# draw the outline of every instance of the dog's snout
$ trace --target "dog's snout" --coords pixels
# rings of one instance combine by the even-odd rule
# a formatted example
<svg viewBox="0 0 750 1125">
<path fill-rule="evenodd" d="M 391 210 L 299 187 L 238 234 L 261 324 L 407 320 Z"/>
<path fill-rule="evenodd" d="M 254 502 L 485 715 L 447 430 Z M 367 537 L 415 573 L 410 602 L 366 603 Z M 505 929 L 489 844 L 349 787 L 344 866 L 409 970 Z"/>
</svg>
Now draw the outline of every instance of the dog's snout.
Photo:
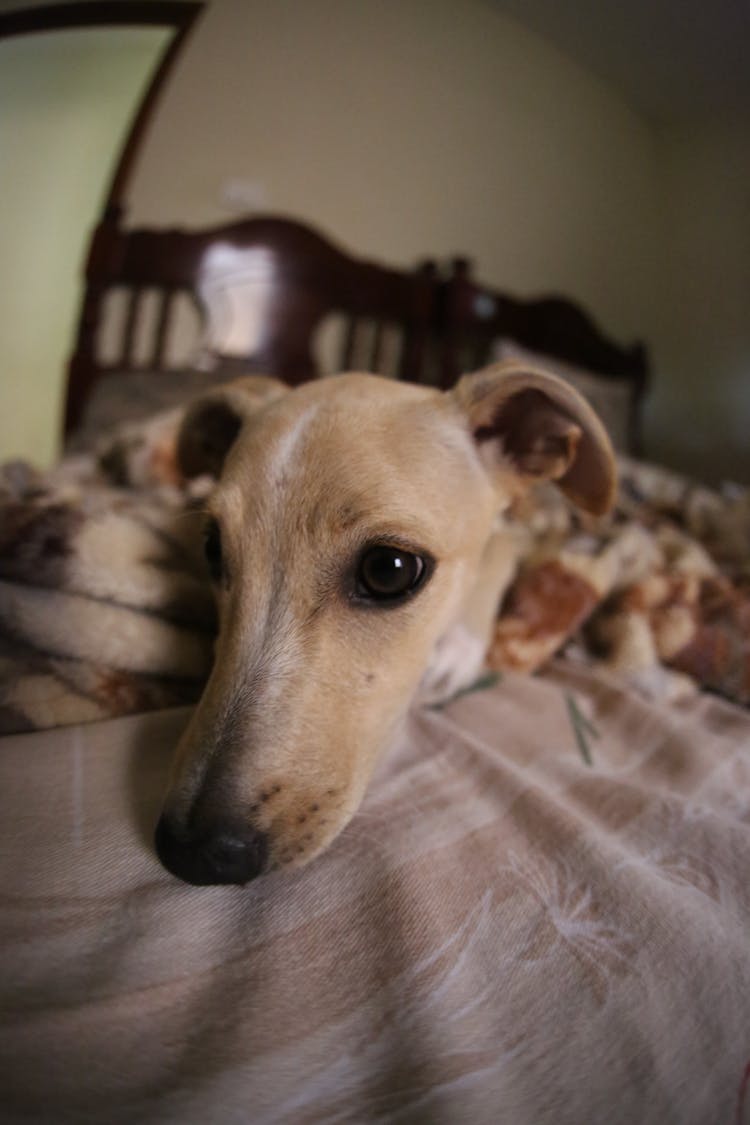
<svg viewBox="0 0 750 1125">
<path fill-rule="evenodd" d="M 265 834 L 247 826 L 238 831 L 219 827 L 199 832 L 182 834 L 176 831 L 167 817 L 163 814 L 156 827 L 155 844 L 158 857 L 167 870 L 186 882 L 196 885 L 227 884 L 244 884 L 262 873 L 267 860 L 268 844 Z"/>
</svg>

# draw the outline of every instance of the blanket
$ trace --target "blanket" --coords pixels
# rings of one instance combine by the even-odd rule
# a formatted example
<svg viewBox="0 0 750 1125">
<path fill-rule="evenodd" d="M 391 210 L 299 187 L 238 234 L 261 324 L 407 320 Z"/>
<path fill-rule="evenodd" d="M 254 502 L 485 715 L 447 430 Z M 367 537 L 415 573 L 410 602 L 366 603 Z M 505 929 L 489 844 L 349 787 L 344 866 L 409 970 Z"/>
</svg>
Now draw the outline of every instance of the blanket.
<svg viewBox="0 0 750 1125">
<path fill-rule="evenodd" d="M 555 489 L 536 490 L 525 512 L 514 513 L 526 545 L 520 550 L 517 574 L 502 605 L 488 660 L 493 668 L 533 672 L 563 649 L 569 658 L 600 664 L 651 697 L 677 700 L 703 687 L 744 705 L 750 703 L 750 490 L 735 487 L 719 492 L 707 489 L 663 468 L 620 457 L 618 498 L 610 518 L 588 525 Z"/>
<path fill-rule="evenodd" d="M 0 731 L 4 733 L 53 727 L 189 703 L 198 699 L 211 664 L 215 624 L 214 606 L 201 550 L 202 507 L 210 480 L 184 481 L 175 462 L 175 437 L 183 411 L 177 408 L 105 433 L 89 450 L 70 455 L 47 474 L 15 461 L 0 468 Z M 611 517 L 596 523 L 581 517 L 553 487 L 541 487 L 506 515 L 507 529 L 516 549 L 515 571 L 502 603 L 487 662 L 494 673 L 539 671 L 555 655 L 602 666 L 650 697 L 676 700 L 704 687 L 746 706 L 750 701 L 750 490 L 710 491 L 656 466 L 621 460 L 619 497 Z"/>
<path fill-rule="evenodd" d="M 635 698 L 608 673 L 557 660 L 539 677 L 507 673 L 502 684 L 434 710 L 414 711 L 402 744 L 383 757 L 359 814 L 314 865 L 238 886 L 188 887 L 160 868 L 150 844 L 173 749 L 188 714 L 182 709 L 6 738 L 0 760 L 5 864 L 0 929 L 4 971 L 0 985 L 0 1071 L 3 1075 L 2 1121 L 22 1125 L 206 1125 L 375 1125 L 750 1125 L 750 967 L 747 930 L 750 924 L 750 713 L 700 692 L 679 707 Z M 565 719 L 566 696 L 598 732 L 587 764 Z"/>
<path fill-rule="evenodd" d="M 91 453 L 65 462 L 54 472 L 42 475 L 23 465 L 9 464 L 0 469 L 0 733 L 46 728 L 197 701 L 210 668 L 215 627 L 215 606 L 200 554 L 201 502 L 187 489 L 162 482 L 143 487 L 114 482 L 106 465 Z"/>
</svg>

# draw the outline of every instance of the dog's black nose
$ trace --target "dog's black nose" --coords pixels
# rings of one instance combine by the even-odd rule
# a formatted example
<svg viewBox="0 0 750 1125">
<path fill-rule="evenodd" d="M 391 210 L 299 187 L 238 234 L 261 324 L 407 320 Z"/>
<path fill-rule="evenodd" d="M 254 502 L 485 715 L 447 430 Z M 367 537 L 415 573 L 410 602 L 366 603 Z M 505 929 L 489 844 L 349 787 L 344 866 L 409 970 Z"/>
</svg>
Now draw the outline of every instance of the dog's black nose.
<svg viewBox="0 0 750 1125">
<path fill-rule="evenodd" d="M 162 815 L 155 830 L 155 845 L 157 854 L 162 863 L 170 872 L 186 882 L 196 885 L 227 884 L 243 884 L 261 874 L 266 862 L 268 850 L 267 836 L 248 826 L 237 832 L 219 828 L 200 832 L 181 834 L 175 831 L 166 816 Z"/>
</svg>

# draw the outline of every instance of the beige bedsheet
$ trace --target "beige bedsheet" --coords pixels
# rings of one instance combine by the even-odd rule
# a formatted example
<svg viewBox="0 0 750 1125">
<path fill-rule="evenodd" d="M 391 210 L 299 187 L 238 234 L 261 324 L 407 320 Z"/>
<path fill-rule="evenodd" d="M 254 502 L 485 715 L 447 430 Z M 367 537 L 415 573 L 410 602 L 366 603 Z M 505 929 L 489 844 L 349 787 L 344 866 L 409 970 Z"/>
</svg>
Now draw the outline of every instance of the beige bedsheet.
<svg viewBox="0 0 750 1125">
<path fill-rule="evenodd" d="M 175 711 L 7 738 L 0 743 L 2 874 L 2 994 L 0 1005 L 1 1117 L 4 1122 L 193 1123 L 417 1122 L 527 1125 L 730 1125 L 749 1121 L 750 999 L 750 714 L 715 698 L 698 695 L 677 708 L 646 702 L 587 669 L 557 663 L 543 678 L 505 677 L 502 684 L 411 717 L 403 741 L 383 763 L 359 815 L 326 855 L 305 871 L 263 879 L 246 887 L 190 888 L 158 867 L 149 843 L 170 750 L 187 712 Z"/>
</svg>

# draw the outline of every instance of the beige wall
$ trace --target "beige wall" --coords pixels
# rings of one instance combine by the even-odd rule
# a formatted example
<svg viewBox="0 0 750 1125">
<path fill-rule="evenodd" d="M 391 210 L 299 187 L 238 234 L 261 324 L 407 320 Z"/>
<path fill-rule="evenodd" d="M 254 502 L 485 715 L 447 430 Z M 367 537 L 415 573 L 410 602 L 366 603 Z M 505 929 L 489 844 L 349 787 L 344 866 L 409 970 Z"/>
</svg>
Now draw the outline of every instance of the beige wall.
<svg viewBox="0 0 750 1125">
<path fill-rule="evenodd" d="M 654 458 L 713 479 L 723 473 L 750 480 L 745 437 L 748 428 L 750 216 L 750 123 L 695 123 L 658 131 L 609 88 L 534 34 L 479 0 L 213 0 L 173 79 L 133 184 L 131 222 L 204 224 L 229 218 L 220 194 L 228 177 L 259 185 L 263 208 L 309 218 L 356 250 L 406 264 L 427 253 L 445 258 L 459 252 L 473 256 L 482 278 L 521 294 L 556 290 L 582 301 L 616 337 L 644 337 L 651 348 L 655 377 L 646 412 L 648 451 Z"/>
<path fill-rule="evenodd" d="M 747 480 L 746 456 L 748 356 L 749 130 L 712 122 L 658 131 L 626 105 L 616 92 L 482 0 L 211 0 L 172 76 L 131 185 L 129 223 L 200 225 L 233 218 L 221 198 L 226 180 L 238 178 L 258 187 L 259 209 L 286 212 L 317 224 L 357 252 L 408 265 L 426 253 L 445 259 L 458 252 L 474 257 L 481 278 L 521 294 L 556 290 L 581 301 L 615 337 L 645 336 L 655 360 L 654 390 L 647 411 L 649 451 L 655 458 L 711 476 L 707 463 Z M 25 452 L 52 449 L 50 410 L 17 440 Z"/>
<path fill-rule="evenodd" d="M 648 445 L 655 458 L 677 464 L 699 477 L 717 480 L 724 476 L 750 483 L 750 209 L 750 118 L 742 120 L 707 120 L 684 123 L 666 130 L 660 150 L 660 177 L 663 212 L 660 226 L 663 250 L 663 282 L 659 292 L 659 317 L 653 354 L 657 369 L 649 417 Z"/>
<path fill-rule="evenodd" d="M 222 182 L 233 176 L 262 185 L 266 208 L 313 220 L 356 251 L 407 264 L 422 255 L 471 254 L 484 278 L 519 291 L 559 290 L 586 302 L 612 331 L 627 337 L 648 330 L 656 215 L 655 140 L 650 129 L 612 92 L 539 38 L 476 0 L 213 0 L 176 70 L 132 184 L 131 222 L 199 224 L 229 219 L 220 199 Z"/>
</svg>

